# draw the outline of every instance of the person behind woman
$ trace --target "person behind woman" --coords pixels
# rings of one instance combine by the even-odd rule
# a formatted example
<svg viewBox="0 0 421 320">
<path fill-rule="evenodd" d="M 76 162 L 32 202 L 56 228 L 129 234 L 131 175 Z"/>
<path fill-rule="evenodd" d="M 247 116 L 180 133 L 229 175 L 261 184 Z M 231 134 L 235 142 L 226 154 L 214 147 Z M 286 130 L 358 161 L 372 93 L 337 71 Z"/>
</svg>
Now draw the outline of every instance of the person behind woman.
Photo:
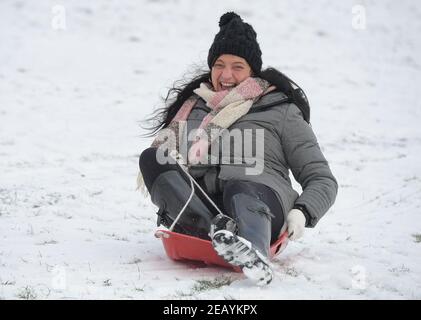
<svg viewBox="0 0 421 320">
<path fill-rule="evenodd" d="M 338 185 L 320 148 L 309 122 L 310 112 L 308 101 L 303 91 L 290 79 L 274 68 L 262 69 L 261 51 L 253 28 L 234 12 L 228 12 L 221 16 L 219 23 L 220 30 L 216 35 L 209 51 L 207 60 L 209 71 L 204 72 L 182 86 L 171 88 L 166 99 L 167 104 L 153 119 L 157 121 L 150 134 L 157 135 L 151 147 L 142 152 L 139 160 L 140 174 L 139 185 L 144 184 L 149 192 L 153 203 L 159 207 L 157 223 L 170 226 L 189 198 L 191 191 L 189 180 L 174 162 L 163 163 L 166 154 L 175 151 L 179 154 L 184 150 L 185 160 L 189 172 L 221 209 L 223 214 L 216 213 L 199 191 L 195 194 L 177 224 L 175 231 L 211 240 L 216 252 L 229 263 L 242 269 L 246 276 L 260 284 L 267 284 L 274 278 L 269 259 L 269 247 L 286 229 L 290 240 L 296 240 L 302 236 L 305 227 L 314 227 L 335 201 Z M 289 169 L 303 188 L 300 196 L 292 187 L 289 175 Z M 242 140 L 224 145 L 221 141 L 231 141 L 233 131 L 239 132 Z M 254 152 L 246 155 L 246 148 Z"/>
</svg>

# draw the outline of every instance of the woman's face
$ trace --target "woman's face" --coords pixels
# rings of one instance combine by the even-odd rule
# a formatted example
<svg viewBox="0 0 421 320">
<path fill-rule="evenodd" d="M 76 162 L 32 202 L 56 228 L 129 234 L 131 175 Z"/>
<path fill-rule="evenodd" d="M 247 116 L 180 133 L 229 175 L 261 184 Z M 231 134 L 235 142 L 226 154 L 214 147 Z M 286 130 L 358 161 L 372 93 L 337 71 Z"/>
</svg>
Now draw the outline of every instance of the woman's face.
<svg viewBox="0 0 421 320">
<path fill-rule="evenodd" d="M 251 76 L 252 72 L 251 68 L 245 59 L 238 56 L 227 54 L 223 54 L 216 60 L 212 68 L 211 73 L 211 78 L 213 87 L 215 91 L 230 90 L 246 79 Z"/>
</svg>

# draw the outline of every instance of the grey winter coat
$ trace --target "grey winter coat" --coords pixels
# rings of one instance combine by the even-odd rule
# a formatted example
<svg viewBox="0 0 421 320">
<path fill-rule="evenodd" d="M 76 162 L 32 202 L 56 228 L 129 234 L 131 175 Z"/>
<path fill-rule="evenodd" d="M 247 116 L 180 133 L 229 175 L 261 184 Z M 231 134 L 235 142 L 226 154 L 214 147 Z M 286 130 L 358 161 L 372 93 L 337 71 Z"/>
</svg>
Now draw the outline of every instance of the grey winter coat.
<svg viewBox="0 0 421 320">
<path fill-rule="evenodd" d="M 282 206 L 285 217 L 295 204 L 303 206 L 307 209 L 310 220 L 306 222 L 308 227 L 314 227 L 335 201 L 338 185 L 320 148 L 311 127 L 303 118 L 300 111 L 296 105 L 287 102 L 287 96 L 280 92 L 272 92 L 259 99 L 252 107 L 249 112 L 236 121 L 227 131 L 232 132 L 233 128 L 243 133 L 244 140 L 243 149 L 247 146 L 253 145 L 252 159 L 247 158 L 247 154 L 238 147 L 238 139 L 236 143 L 231 139 L 231 148 L 223 148 L 222 143 L 217 147 L 212 149 L 211 154 L 219 156 L 220 169 L 218 179 L 227 180 L 233 179 L 251 181 L 264 184 L 274 190 Z M 198 127 L 204 117 L 210 110 L 201 98 L 189 115 L 187 123 L 187 133 Z M 196 177 L 204 176 L 204 181 L 216 180 L 216 167 L 202 167 L 198 166 L 190 168 L 190 173 Z M 296 181 L 301 185 L 303 190 L 300 196 L 292 187 L 289 176 L 290 169 Z M 261 167 L 251 164 L 252 160 L 257 160 Z M 259 135 L 255 129 L 263 129 L 260 133 L 264 132 L 264 136 Z M 252 129 L 250 135 L 245 134 L 246 129 Z M 191 143 L 187 143 L 189 148 Z M 257 169 L 249 170 L 253 167 Z"/>
</svg>

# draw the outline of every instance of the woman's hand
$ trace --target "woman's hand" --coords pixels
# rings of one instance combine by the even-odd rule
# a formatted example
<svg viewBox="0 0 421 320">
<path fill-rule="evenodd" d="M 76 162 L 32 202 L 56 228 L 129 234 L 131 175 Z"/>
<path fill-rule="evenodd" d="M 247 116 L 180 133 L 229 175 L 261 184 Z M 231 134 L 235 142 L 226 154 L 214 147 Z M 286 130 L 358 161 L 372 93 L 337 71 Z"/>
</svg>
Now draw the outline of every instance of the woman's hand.
<svg viewBox="0 0 421 320">
<path fill-rule="evenodd" d="M 288 238 L 291 240 L 296 240 L 302 237 L 305 228 L 306 220 L 305 216 L 301 210 L 297 209 L 292 209 L 288 214 L 287 218 L 288 234 Z"/>
</svg>

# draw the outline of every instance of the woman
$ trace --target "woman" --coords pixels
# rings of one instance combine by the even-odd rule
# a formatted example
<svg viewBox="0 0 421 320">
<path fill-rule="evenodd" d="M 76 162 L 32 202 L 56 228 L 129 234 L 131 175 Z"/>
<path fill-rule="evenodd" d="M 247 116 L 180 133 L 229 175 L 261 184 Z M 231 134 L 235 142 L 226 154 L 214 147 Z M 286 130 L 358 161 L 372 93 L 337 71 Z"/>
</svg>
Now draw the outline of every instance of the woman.
<svg viewBox="0 0 421 320">
<path fill-rule="evenodd" d="M 274 68 L 262 70 L 261 52 L 254 29 L 233 12 L 228 12 L 221 17 L 219 24 L 220 28 L 209 50 L 208 63 L 210 71 L 198 76 L 184 86 L 170 90 L 169 94 L 176 92 L 175 98 L 158 116 L 158 123 L 151 134 L 158 133 L 151 147 L 142 152 L 139 163 L 144 183 L 150 194 L 153 203 L 158 206 L 159 223 L 170 226 L 191 195 L 190 181 L 168 154 L 185 155 L 178 160 L 184 160 L 189 172 L 224 213 L 219 215 L 201 193 L 196 192 L 181 217 L 176 223 L 176 231 L 211 240 L 216 252 L 229 263 L 240 267 L 248 277 L 260 284 L 268 284 L 274 276 L 268 259 L 270 244 L 276 240 L 282 231 L 287 230 L 290 240 L 296 240 L 302 236 L 305 227 L 314 227 L 334 202 L 337 192 L 337 183 L 309 125 L 309 106 L 303 91 L 291 80 Z M 290 169 L 304 191 L 300 195 L 292 188 L 289 176 Z"/>
</svg>

